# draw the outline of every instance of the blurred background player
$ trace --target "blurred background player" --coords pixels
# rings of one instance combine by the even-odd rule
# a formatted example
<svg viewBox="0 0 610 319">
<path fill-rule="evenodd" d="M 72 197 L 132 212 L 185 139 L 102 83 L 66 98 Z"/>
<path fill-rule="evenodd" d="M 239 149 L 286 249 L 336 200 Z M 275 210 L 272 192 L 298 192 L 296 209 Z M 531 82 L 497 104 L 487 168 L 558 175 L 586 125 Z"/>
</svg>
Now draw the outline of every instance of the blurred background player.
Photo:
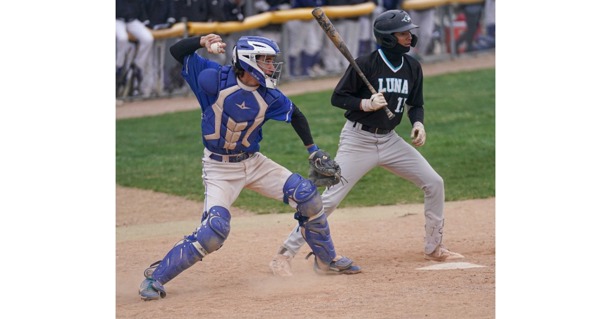
<svg viewBox="0 0 610 319">
<path fill-rule="evenodd" d="M 474 3 L 472 4 L 466 4 L 458 6 L 458 11 L 464 15 L 466 24 L 466 28 L 459 36 L 456 41 L 455 46 L 458 53 L 466 53 L 478 50 L 476 49 L 475 41 L 477 36 L 480 32 L 479 28 L 483 11 L 484 3 Z"/>
<path fill-rule="evenodd" d="M 308 20 L 293 20 L 287 21 L 284 25 L 287 30 L 289 39 L 294 39 L 290 43 L 288 55 L 288 64 L 291 77 L 309 77 L 325 74 L 320 65 L 320 56 L 323 46 L 323 41 L 326 36 L 324 32 L 315 19 Z M 310 8 L 324 6 L 327 4 L 326 0 L 292 0 L 292 8 Z"/>
<path fill-rule="evenodd" d="M 161 96 L 163 92 L 173 90 L 172 78 L 170 76 L 173 63 L 171 58 L 167 51 L 167 46 L 173 44 L 174 39 L 155 39 L 152 51 L 152 66 L 154 78 L 154 83 L 159 85 L 152 90 L 152 95 Z M 148 20 L 143 23 L 151 30 L 159 30 L 171 28 L 176 22 L 175 0 L 144 0 Z"/>
<path fill-rule="evenodd" d="M 359 52 L 360 38 L 361 31 L 360 28 L 359 17 L 351 17 L 347 18 L 336 18 L 332 19 L 332 23 L 337 31 L 343 39 L 348 49 L 353 56 L 357 56 Z M 328 73 L 333 74 L 340 74 L 346 69 L 349 64 L 347 60 L 328 37 L 323 36 L 322 61 L 324 73 L 319 73 L 316 75 L 323 75 Z M 326 0 L 326 6 L 345 6 L 358 4 L 369 1 L 367 0 Z M 369 31 L 371 29 L 367 29 L 365 33 Z"/>
<path fill-rule="evenodd" d="M 154 80 L 152 72 L 152 50 L 154 38 L 150 30 L 145 26 L 144 21 L 148 20 L 144 1 L 136 0 L 116 0 L 116 55 L 117 81 L 130 65 L 125 65 L 131 50 L 135 50 L 135 54 L 133 58 L 134 63 L 137 68 L 136 73 L 140 73 L 138 77 L 141 81 L 138 86 L 139 90 L 136 89 L 133 93 L 134 96 L 149 97 L 154 89 Z M 138 41 L 135 45 L 131 44 L 129 40 L 129 33 Z"/>
<path fill-rule="evenodd" d="M 286 10 L 291 8 L 291 0 L 255 0 L 253 4 L 254 13 L 257 14 L 281 10 Z M 278 23 L 277 25 L 272 23 L 262 27 L 258 29 L 260 35 L 268 38 L 274 41 L 282 48 L 281 38 L 283 25 Z"/>
<path fill-rule="evenodd" d="M 417 23 L 418 27 L 412 32 L 418 37 L 417 47 L 413 49 L 408 53 L 421 61 L 422 57 L 432 54 L 433 35 L 435 26 L 436 7 L 429 8 L 420 10 L 409 10 L 408 12 L 412 19 Z"/>
</svg>

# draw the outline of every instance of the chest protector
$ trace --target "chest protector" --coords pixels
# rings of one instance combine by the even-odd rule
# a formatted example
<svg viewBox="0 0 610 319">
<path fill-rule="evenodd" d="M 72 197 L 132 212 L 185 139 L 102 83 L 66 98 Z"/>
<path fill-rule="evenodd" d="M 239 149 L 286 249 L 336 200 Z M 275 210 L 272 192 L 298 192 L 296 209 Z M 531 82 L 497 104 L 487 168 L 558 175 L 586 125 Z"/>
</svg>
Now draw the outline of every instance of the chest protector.
<svg viewBox="0 0 610 319">
<path fill-rule="evenodd" d="M 260 148 L 259 143 L 262 139 L 262 125 L 265 119 L 265 114 L 269 104 L 261 94 L 267 90 L 259 90 L 248 87 L 238 82 L 234 72 L 230 66 L 225 66 L 218 73 L 217 79 L 209 79 L 218 82 L 218 94 L 217 99 L 211 107 L 205 109 L 202 115 L 202 131 L 205 145 L 210 151 L 221 154 L 235 154 L 243 152 L 257 152 Z"/>
</svg>

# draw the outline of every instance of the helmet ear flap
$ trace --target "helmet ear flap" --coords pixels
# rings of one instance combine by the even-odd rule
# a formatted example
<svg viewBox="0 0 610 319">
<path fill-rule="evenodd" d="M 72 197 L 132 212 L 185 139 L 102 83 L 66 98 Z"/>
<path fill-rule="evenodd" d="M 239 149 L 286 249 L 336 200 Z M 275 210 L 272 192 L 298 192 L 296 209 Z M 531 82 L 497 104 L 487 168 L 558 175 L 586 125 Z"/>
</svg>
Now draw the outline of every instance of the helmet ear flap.
<svg viewBox="0 0 610 319">
<path fill-rule="evenodd" d="M 237 45 L 235 45 L 233 49 L 232 60 L 232 65 L 238 70 L 244 70 L 238 61 L 238 54 Z"/>
</svg>

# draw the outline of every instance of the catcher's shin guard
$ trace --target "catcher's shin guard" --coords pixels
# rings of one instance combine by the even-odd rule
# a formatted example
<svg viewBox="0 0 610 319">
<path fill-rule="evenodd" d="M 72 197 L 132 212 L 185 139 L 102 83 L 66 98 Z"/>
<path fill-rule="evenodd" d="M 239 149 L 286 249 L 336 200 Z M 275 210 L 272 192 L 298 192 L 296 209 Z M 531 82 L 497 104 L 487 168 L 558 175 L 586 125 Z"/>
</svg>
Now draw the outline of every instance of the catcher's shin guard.
<svg viewBox="0 0 610 319">
<path fill-rule="evenodd" d="M 145 271 L 145 277 L 159 281 L 162 285 L 168 282 L 179 274 L 193 265 L 197 262 L 202 260 L 203 256 L 199 253 L 197 249 L 193 244 L 191 236 L 187 236 L 176 244 L 166 255 L 162 260 L 156 263 L 152 264 L 150 268 Z"/>
<path fill-rule="evenodd" d="M 336 256 L 325 212 L 324 214 L 321 198 L 314 183 L 310 180 L 304 178 L 298 174 L 294 173 L 287 180 L 284 186 L 284 202 L 287 203 L 289 198 L 297 203 L 297 211 L 293 217 L 298 220 L 303 232 L 303 237 L 318 258 L 325 264 L 329 265 Z"/>
<path fill-rule="evenodd" d="M 230 213 L 225 207 L 215 206 L 208 211 L 207 216 L 193 234 L 185 237 L 174 246 L 158 264 L 150 276 L 145 273 L 145 276 L 156 280 L 163 284 L 168 282 L 182 272 L 201 260 L 204 256 L 217 250 L 221 247 L 228 236 L 230 231 Z M 155 267 L 154 263 L 151 267 Z"/>
<path fill-rule="evenodd" d="M 298 211 L 295 215 L 295 219 L 298 220 L 302 230 L 303 236 L 305 240 L 312 250 L 314 255 L 326 265 L 330 265 L 333 260 L 335 259 L 336 255 L 333 242 L 331 237 L 326 215 L 322 210 L 318 215 L 310 218 L 304 218 Z"/>
</svg>

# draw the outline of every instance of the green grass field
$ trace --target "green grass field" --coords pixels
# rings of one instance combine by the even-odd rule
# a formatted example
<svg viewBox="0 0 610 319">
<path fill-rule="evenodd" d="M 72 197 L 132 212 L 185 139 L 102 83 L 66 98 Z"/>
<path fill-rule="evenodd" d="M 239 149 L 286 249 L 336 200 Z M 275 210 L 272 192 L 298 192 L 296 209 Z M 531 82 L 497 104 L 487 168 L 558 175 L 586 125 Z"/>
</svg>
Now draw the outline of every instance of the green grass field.
<svg viewBox="0 0 610 319">
<path fill-rule="evenodd" d="M 495 69 L 483 70 L 428 77 L 424 81 L 425 107 L 425 125 L 427 136 L 426 144 L 419 149 L 439 174 L 445 179 L 446 201 L 495 197 Z M 201 176 L 201 157 L 203 149 L 200 131 L 200 111 L 196 110 L 143 118 L 116 120 L 116 180 L 119 185 L 162 192 L 202 201 L 204 192 Z M 423 202 L 423 192 L 412 184 L 380 168 L 376 168 L 367 174 L 353 189 L 339 207 L 386 205 Z M 330 91 L 299 95 L 291 97 L 307 117 L 317 145 L 335 155 L 340 131 L 345 121 L 342 109 L 330 106 Z M 308 171 L 307 152 L 290 124 L 270 120 L 264 128 L 261 152 L 291 170 L 306 176 Z M 274 213 L 293 212 L 288 206 L 245 189 L 234 205 L 244 209 L 260 213 Z M 396 131 L 408 140 L 411 126 L 406 116 Z"/>
</svg>

